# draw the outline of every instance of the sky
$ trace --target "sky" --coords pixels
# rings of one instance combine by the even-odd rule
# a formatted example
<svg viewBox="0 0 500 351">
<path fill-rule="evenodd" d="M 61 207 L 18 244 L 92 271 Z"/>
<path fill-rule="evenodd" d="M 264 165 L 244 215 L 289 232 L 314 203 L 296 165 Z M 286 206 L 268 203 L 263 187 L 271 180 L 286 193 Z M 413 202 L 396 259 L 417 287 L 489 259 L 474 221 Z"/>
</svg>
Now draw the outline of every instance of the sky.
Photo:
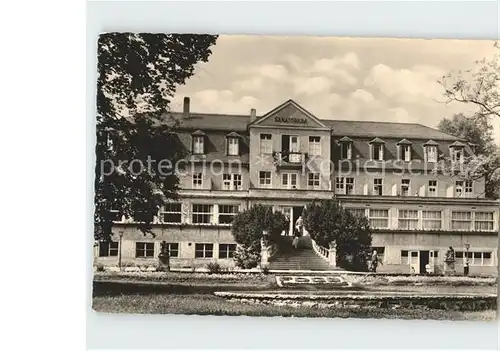
<svg viewBox="0 0 500 351">
<path fill-rule="evenodd" d="M 433 127 L 444 117 L 450 117 L 459 112 L 472 113 L 472 107 L 459 103 L 444 105 L 443 88 L 436 82 L 444 75 L 452 71 L 474 68 L 474 61 L 493 56 L 494 50 L 493 41 L 366 38 L 251 36 L 222 35 L 218 39 L 208 62 L 197 65 L 195 73 L 184 85 L 179 87 L 171 106 L 174 111 L 181 111 L 183 96 L 191 97 L 191 111 L 196 112 L 238 114 L 249 114 L 254 107 L 261 116 L 291 98 L 320 119 L 385 121 L 419 123 Z M 494 140 L 500 145 L 500 121 L 496 121 L 494 128 Z"/>
</svg>

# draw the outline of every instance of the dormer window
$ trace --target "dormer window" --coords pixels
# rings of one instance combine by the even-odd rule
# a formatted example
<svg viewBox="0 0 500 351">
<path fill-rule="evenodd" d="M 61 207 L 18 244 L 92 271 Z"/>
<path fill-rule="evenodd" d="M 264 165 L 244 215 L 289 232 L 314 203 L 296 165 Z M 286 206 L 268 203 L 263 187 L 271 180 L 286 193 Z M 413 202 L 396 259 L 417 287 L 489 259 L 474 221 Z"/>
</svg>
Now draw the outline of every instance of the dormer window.
<svg viewBox="0 0 500 351">
<path fill-rule="evenodd" d="M 438 143 L 432 140 L 429 140 L 423 145 L 424 149 L 424 158 L 425 162 L 437 162 L 438 156 Z"/>
<path fill-rule="evenodd" d="M 234 156 L 240 155 L 239 154 L 239 147 L 240 135 L 234 132 L 232 132 L 226 136 L 226 151 L 227 155 Z"/>
<path fill-rule="evenodd" d="M 411 147 L 412 143 L 408 140 L 407 139 L 403 139 L 397 143 L 399 158 L 401 160 L 406 162 L 410 162 L 411 160 Z"/>
<path fill-rule="evenodd" d="M 339 140 L 339 144 L 341 153 L 341 159 L 352 159 L 353 140 L 348 137 L 344 137 Z"/>
<path fill-rule="evenodd" d="M 377 161 L 383 161 L 384 159 L 384 149 L 385 141 L 379 138 L 376 138 L 370 141 L 371 156 L 371 159 Z"/>
<path fill-rule="evenodd" d="M 198 130 L 192 134 L 192 150 L 193 154 L 204 154 L 205 152 L 204 144 L 206 135 L 205 134 L 205 133 L 200 130 Z"/>
<path fill-rule="evenodd" d="M 462 143 L 458 141 L 456 141 L 450 145 L 450 154 L 452 162 L 462 162 L 464 159 L 464 154 L 465 144 Z"/>
</svg>

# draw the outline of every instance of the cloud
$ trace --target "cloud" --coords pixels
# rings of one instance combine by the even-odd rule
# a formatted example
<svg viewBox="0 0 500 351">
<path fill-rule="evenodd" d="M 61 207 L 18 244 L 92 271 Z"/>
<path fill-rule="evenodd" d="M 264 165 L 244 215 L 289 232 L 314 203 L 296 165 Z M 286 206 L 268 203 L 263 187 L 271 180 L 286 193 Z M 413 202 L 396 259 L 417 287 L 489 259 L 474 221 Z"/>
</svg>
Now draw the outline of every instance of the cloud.
<svg viewBox="0 0 500 351">
<path fill-rule="evenodd" d="M 235 81 L 233 85 L 234 89 L 238 90 L 253 91 L 257 91 L 263 89 L 263 81 L 264 81 L 262 77 L 257 76 L 257 77 L 250 78 L 241 80 Z"/>
<path fill-rule="evenodd" d="M 295 94 L 315 95 L 327 91 L 332 87 L 333 83 L 330 79 L 320 76 L 316 77 L 300 77 L 296 78 L 294 84 Z"/>
<path fill-rule="evenodd" d="M 438 78 L 443 75 L 443 71 L 437 67 L 420 65 L 413 66 L 410 70 L 406 68 L 400 69 L 394 69 L 384 64 L 378 64 L 372 68 L 364 81 L 364 86 L 379 89 L 385 96 L 401 101 L 405 101 L 409 102 L 414 101 L 420 98 L 432 99 L 436 99 L 440 97 L 442 93 L 442 89 L 437 82 Z"/>
<path fill-rule="evenodd" d="M 257 75 L 262 77 L 269 78 L 275 80 L 283 79 L 288 75 L 288 71 L 283 65 L 277 64 L 262 64 L 264 65 L 250 66 L 251 67 L 246 66 L 240 67 L 236 69 L 236 73 L 242 75 L 249 75 L 253 76 Z"/>
<path fill-rule="evenodd" d="M 351 96 L 353 99 L 360 100 L 364 102 L 369 102 L 374 101 L 374 99 L 373 95 L 369 92 L 365 90 L 361 89 L 357 89 L 356 91 L 351 94 Z"/>
</svg>

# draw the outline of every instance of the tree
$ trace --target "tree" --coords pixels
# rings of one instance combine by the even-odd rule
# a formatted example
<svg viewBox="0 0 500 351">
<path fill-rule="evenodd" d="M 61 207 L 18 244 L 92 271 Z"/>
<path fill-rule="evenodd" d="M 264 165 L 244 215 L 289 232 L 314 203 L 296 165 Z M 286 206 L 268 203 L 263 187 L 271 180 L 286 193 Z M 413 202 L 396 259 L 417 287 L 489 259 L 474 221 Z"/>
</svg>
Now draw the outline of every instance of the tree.
<svg viewBox="0 0 500 351">
<path fill-rule="evenodd" d="M 447 174 L 451 174 L 455 177 L 461 180 L 466 180 L 475 181 L 481 179 L 485 179 L 485 197 L 496 199 L 500 190 L 500 181 L 496 175 L 497 171 L 500 166 L 500 159 L 498 147 L 494 143 L 492 136 L 492 126 L 487 120 L 481 119 L 469 118 L 462 114 L 456 114 L 451 119 L 443 118 L 438 125 L 439 130 L 446 133 L 466 140 L 475 145 L 475 154 L 465 158 L 463 163 L 455 163 L 449 158 L 443 159 L 443 164 Z"/>
<path fill-rule="evenodd" d="M 360 217 L 353 214 L 342 206 L 337 200 L 322 200 L 319 202 L 314 202 L 304 210 L 304 225 L 313 240 L 320 246 L 327 247 L 335 243 L 337 255 L 336 257 L 337 263 L 340 267 L 361 271 L 367 271 L 372 239 L 368 221 L 364 216 Z M 348 259 L 352 256 L 352 260 Z"/>
<path fill-rule="evenodd" d="M 445 89 L 444 94 L 446 104 L 457 102 L 468 104 L 477 107 L 477 111 L 474 118 L 486 120 L 493 118 L 500 118 L 500 46 L 497 41 L 494 45 L 497 51 L 491 59 L 482 58 L 484 59 L 477 61 L 475 69 L 469 69 L 464 71 L 452 72 L 442 77 L 438 82 Z"/>
<path fill-rule="evenodd" d="M 495 150 L 495 146 L 492 135 L 493 127 L 487 120 L 470 118 L 461 113 L 453 115 L 451 119 L 443 118 L 438 125 L 438 129 L 443 132 L 466 140 L 466 141 L 475 145 L 475 154 L 482 155 L 490 154 Z"/>
<path fill-rule="evenodd" d="M 491 139 L 491 123 L 500 123 L 500 46 L 497 41 L 494 46 L 497 51 L 490 60 L 485 58 L 475 62 L 475 68 L 456 72 L 452 72 L 444 76 L 438 81 L 444 88 L 445 104 L 456 102 L 477 107 L 474 116 L 467 117 L 470 121 L 466 121 L 461 118 L 447 122 L 442 125 L 448 133 L 471 140 L 479 146 L 477 159 L 473 156 L 468 158 L 458 167 L 449 160 L 445 160 L 445 166 L 444 171 L 465 180 L 474 180 L 484 177 L 486 181 L 486 196 L 492 198 L 498 198 L 500 190 L 500 152 Z"/>
<path fill-rule="evenodd" d="M 110 240 L 113 220 L 120 216 L 135 217 L 139 228 L 144 233 L 151 233 L 151 223 L 160 206 L 168 200 L 176 198 L 179 180 L 175 172 L 175 165 L 186 153 L 174 133 L 176 122 L 169 114 L 169 104 L 178 85 L 183 84 L 193 73 L 197 62 L 206 62 L 211 54 L 211 46 L 215 44 L 217 36 L 208 35 L 151 34 L 147 33 L 105 33 L 98 38 L 98 64 L 96 146 L 94 235 L 97 239 Z"/>
<path fill-rule="evenodd" d="M 273 212 L 272 208 L 260 205 L 256 205 L 236 215 L 232 223 L 232 234 L 239 246 L 235 254 L 235 259 L 238 266 L 245 268 L 251 268 L 256 266 L 260 257 L 261 247 L 261 240 L 263 237 L 263 232 L 267 231 L 267 240 L 272 243 L 278 240 L 283 230 L 288 229 L 288 224 L 287 219 L 283 213 L 279 212 Z"/>
</svg>

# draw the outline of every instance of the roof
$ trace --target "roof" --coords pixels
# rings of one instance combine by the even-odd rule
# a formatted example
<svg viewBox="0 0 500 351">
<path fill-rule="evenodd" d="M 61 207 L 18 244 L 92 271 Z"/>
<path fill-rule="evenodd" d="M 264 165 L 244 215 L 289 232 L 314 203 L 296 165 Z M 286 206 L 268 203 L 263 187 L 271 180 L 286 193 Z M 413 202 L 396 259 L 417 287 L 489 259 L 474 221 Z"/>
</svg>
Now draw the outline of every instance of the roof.
<svg viewBox="0 0 500 351">
<path fill-rule="evenodd" d="M 410 139 L 426 139 L 451 140 L 458 140 L 459 138 L 442 132 L 436 129 L 416 123 L 383 122 L 373 121 L 360 121 L 338 120 L 323 120 L 324 123 L 332 128 L 334 135 L 356 137 L 398 137 Z"/>
<path fill-rule="evenodd" d="M 427 142 L 422 145 L 426 146 L 438 146 L 439 144 L 433 140 L 428 140 Z"/>
<path fill-rule="evenodd" d="M 373 139 L 369 142 L 372 143 L 376 143 L 381 144 L 385 143 L 385 141 L 377 137 Z"/>
<path fill-rule="evenodd" d="M 353 142 L 353 139 L 350 138 L 346 136 L 342 137 L 339 141 L 340 142 Z"/>
<path fill-rule="evenodd" d="M 467 146 L 463 143 L 459 141 L 457 141 L 453 142 L 450 146 L 451 147 L 463 147 Z"/>
<path fill-rule="evenodd" d="M 401 145 L 411 145 L 412 143 L 412 142 L 404 138 L 404 139 L 401 140 L 396 144 Z"/>
<path fill-rule="evenodd" d="M 460 140 L 459 138 L 442 132 L 436 129 L 416 123 L 383 122 L 371 121 L 359 121 L 341 120 L 319 119 L 323 124 L 332 129 L 332 134 L 341 137 L 365 137 L 370 138 L 398 137 L 410 139 L 426 139 L 456 141 Z M 180 121 L 179 128 L 191 130 L 201 130 L 205 131 L 212 130 L 243 132 L 247 131 L 248 124 L 250 124 L 250 114 L 246 115 L 213 114 L 201 113 L 190 113 L 189 119 L 182 119 L 182 113 L 174 112 L 171 114 Z M 257 115 L 257 119 L 261 118 Z"/>
</svg>

